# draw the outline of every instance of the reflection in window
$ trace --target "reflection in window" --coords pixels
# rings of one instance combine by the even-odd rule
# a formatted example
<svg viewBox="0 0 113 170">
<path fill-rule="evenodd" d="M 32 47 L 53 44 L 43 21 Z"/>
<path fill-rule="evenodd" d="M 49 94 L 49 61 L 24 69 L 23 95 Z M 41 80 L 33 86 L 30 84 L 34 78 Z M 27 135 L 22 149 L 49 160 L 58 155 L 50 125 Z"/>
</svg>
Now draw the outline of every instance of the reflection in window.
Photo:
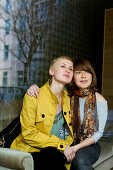
<svg viewBox="0 0 113 170">
<path fill-rule="evenodd" d="M 40 11 L 39 9 L 40 12 L 38 14 L 39 19 L 42 20 L 46 20 L 48 16 L 48 4 L 46 3 L 40 3 Z"/>
<path fill-rule="evenodd" d="M 10 30 L 10 19 L 6 20 L 5 21 L 5 33 L 8 34 L 9 34 Z"/>
<path fill-rule="evenodd" d="M 19 9 L 24 9 L 26 6 L 26 1 L 28 0 L 20 0 L 18 1 L 19 5 Z"/>
<path fill-rule="evenodd" d="M 22 44 L 20 46 L 20 42 L 19 44 L 18 42 L 17 54 L 19 58 L 24 58 L 24 53 L 22 52 L 26 52 L 26 44 L 23 40 L 23 42 L 21 42 Z"/>
<path fill-rule="evenodd" d="M 24 31 L 26 27 L 26 16 L 21 16 L 20 19 L 19 25 L 20 31 Z"/>
<path fill-rule="evenodd" d="M 2 82 L 3 86 L 7 86 L 8 74 L 8 72 L 3 72 L 3 84 Z"/>
<path fill-rule="evenodd" d="M 11 12 L 11 0 L 6 0 L 6 12 L 9 13 Z"/>
<path fill-rule="evenodd" d="M 18 44 L 18 57 L 21 58 L 23 57 L 23 54 L 20 44 Z"/>
<path fill-rule="evenodd" d="M 46 50 L 46 40 L 42 38 L 40 41 L 39 48 L 40 51 Z"/>
<path fill-rule="evenodd" d="M 7 60 L 8 59 L 9 51 L 9 46 L 8 45 L 4 45 L 4 56 L 3 60 Z"/>
<path fill-rule="evenodd" d="M 23 78 L 24 76 L 23 71 L 18 71 L 17 74 L 17 82 L 18 84 L 16 85 L 20 86 L 23 85 Z"/>
</svg>

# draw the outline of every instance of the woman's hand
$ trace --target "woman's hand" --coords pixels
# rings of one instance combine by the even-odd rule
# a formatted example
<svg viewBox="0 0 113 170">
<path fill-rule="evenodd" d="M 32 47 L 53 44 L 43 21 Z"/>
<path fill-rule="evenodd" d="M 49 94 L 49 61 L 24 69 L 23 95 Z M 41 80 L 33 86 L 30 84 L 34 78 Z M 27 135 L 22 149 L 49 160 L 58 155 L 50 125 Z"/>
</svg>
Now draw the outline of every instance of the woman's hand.
<svg viewBox="0 0 113 170">
<path fill-rule="evenodd" d="M 33 96 L 36 98 L 39 96 L 39 87 L 35 84 L 34 84 L 28 88 L 27 91 L 28 95 Z"/>
<path fill-rule="evenodd" d="M 74 159 L 75 155 L 74 149 L 68 145 L 66 145 L 66 150 L 65 148 L 64 154 L 67 160 L 67 162 L 70 162 Z"/>
</svg>

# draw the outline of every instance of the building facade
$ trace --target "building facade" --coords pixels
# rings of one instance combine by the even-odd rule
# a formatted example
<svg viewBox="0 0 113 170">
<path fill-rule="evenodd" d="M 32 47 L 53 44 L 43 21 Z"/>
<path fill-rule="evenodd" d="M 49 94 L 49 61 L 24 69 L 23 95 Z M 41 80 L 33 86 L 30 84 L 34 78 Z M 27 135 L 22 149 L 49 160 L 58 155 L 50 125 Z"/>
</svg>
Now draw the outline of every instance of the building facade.
<svg viewBox="0 0 113 170">
<path fill-rule="evenodd" d="M 34 0 L 30 1 L 22 0 L 1 0 L 0 3 L 1 12 L 0 13 L 0 69 L 0 87 L 15 87 L 35 83 L 38 81 L 39 83 L 46 80 L 48 76 L 48 66 L 47 51 L 46 51 L 48 35 L 51 30 L 51 24 L 53 20 L 53 14 L 55 10 L 56 4 L 56 0 L 52 1 L 53 0 Z M 25 12 L 28 10 L 29 13 Z M 33 15 L 31 14 L 33 11 Z"/>
</svg>

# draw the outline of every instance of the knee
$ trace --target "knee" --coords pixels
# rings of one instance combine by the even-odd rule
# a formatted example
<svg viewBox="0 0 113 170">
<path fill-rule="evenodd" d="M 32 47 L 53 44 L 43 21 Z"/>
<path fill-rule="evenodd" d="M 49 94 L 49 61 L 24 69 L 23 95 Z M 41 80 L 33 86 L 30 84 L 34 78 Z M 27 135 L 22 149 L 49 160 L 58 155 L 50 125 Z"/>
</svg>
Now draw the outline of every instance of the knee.
<svg viewBox="0 0 113 170">
<path fill-rule="evenodd" d="M 87 162 L 84 158 L 85 157 L 78 158 L 74 157 L 76 158 L 72 161 L 72 165 L 74 165 L 74 167 L 82 167 L 86 166 Z"/>
</svg>

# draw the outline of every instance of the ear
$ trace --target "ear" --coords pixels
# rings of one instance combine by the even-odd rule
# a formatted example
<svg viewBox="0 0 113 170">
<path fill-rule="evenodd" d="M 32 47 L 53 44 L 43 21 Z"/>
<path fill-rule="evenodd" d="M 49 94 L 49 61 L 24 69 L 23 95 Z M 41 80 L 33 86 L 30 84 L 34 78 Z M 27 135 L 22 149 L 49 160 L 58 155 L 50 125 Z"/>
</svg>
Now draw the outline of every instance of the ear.
<svg viewBox="0 0 113 170">
<path fill-rule="evenodd" d="M 50 68 L 49 71 L 50 76 L 53 76 L 54 74 L 54 72 L 52 68 Z"/>
</svg>

